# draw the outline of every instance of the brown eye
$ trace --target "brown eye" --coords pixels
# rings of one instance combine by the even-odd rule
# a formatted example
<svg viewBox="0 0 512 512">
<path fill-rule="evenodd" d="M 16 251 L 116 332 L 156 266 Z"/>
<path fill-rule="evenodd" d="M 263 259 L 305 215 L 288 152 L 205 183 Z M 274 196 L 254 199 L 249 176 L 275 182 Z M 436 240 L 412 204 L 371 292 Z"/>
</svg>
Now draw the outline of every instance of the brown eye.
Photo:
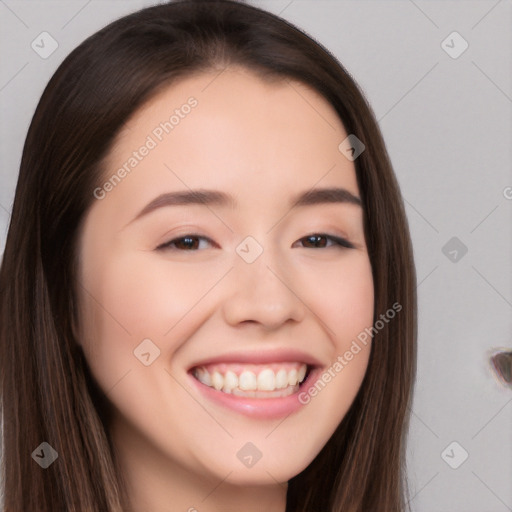
<svg viewBox="0 0 512 512">
<path fill-rule="evenodd" d="M 318 233 L 309 235 L 301 239 L 302 242 L 306 241 L 306 244 L 311 244 L 313 245 L 305 248 L 328 248 L 327 241 L 330 240 L 334 243 L 330 246 L 340 246 L 346 248 L 355 248 L 350 242 L 345 239 L 336 236 Z"/>
<path fill-rule="evenodd" d="M 208 238 L 200 235 L 194 234 L 187 234 L 187 235 L 173 239 L 157 247 L 157 250 L 167 250 L 190 251 L 194 251 L 198 250 L 199 240 L 205 240 L 209 242 L 213 242 Z"/>
</svg>

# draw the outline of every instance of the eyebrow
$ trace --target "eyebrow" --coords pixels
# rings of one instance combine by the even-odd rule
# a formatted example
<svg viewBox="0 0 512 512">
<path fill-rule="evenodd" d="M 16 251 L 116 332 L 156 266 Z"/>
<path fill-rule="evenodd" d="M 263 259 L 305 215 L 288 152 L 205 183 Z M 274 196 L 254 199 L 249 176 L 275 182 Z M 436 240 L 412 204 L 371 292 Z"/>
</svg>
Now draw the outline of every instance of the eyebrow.
<svg viewBox="0 0 512 512">
<path fill-rule="evenodd" d="M 140 218 L 162 207 L 190 205 L 200 205 L 236 208 L 237 203 L 233 196 L 217 190 L 197 189 L 196 190 L 180 191 L 165 193 L 160 195 L 146 205 L 130 222 L 130 224 Z M 332 188 L 321 188 L 313 189 L 300 193 L 291 199 L 289 206 L 290 208 L 333 203 L 351 204 L 362 207 L 361 199 L 344 188 L 330 187 Z"/>
</svg>

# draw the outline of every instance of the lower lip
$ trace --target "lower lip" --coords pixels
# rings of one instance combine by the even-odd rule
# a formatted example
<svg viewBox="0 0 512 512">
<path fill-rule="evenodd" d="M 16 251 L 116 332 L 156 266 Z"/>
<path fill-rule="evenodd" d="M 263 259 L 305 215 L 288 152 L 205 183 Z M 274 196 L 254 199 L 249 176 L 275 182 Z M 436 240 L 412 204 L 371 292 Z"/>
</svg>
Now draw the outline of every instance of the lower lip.
<svg viewBox="0 0 512 512">
<path fill-rule="evenodd" d="M 216 390 L 202 383 L 189 373 L 189 377 L 200 392 L 209 399 L 221 405 L 237 412 L 251 417 L 263 419 L 272 419 L 287 416 L 299 410 L 304 405 L 299 400 L 299 394 L 310 387 L 315 380 L 320 372 L 320 368 L 314 368 L 310 372 L 307 378 L 300 386 L 297 392 L 285 397 L 271 398 L 258 398 L 242 397 Z"/>
</svg>

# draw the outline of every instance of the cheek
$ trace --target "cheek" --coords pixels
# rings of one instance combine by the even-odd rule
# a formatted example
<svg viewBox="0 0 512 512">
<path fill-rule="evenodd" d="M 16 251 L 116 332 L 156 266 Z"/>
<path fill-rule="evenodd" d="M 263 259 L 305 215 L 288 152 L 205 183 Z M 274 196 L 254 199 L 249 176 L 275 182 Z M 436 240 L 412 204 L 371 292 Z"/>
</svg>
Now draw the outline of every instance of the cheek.
<svg viewBox="0 0 512 512">
<path fill-rule="evenodd" d="M 329 358 L 330 362 L 310 388 L 306 389 L 301 399 L 309 414 L 321 428 L 323 434 L 313 440 L 309 447 L 312 458 L 319 451 L 343 419 L 355 399 L 366 373 L 371 347 L 371 338 L 367 333 L 373 324 L 374 308 L 374 286 L 370 261 L 366 255 L 358 254 L 352 256 L 344 262 L 329 267 L 325 266 L 309 276 L 316 286 L 309 285 L 310 292 L 308 305 L 321 319 L 327 334 L 331 341 Z"/>
<path fill-rule="evenodd" d="M 371 325 L 373 321 L 374 309 L 374 286 L 370 261 L 365 253 L 347 253 L 346 258 L 341 258 L 336 262 L 329 262 L 323 265 L 316 263 L 309 268 L 307 272 L 302 271 L 301 279 L 296 286 L 303 293 L 308 305 L 321 319 L 328 336 L 335 339 L 342 346 L 345 341 Z"/>
<path fill-rule="evenodd" d="M 115 253 L 109 257 L 87 259 L 89 263 L 82 275 L 83 290 L 81 316 L 83 324 L 82 344 L 94 373 L 109 374 L 111 380 L 134 362 L 134 351 L 144 339 L 151 339 L 163 355 L 176 349 L 189 335 L 194 318 L 193 311 L 199 304 L 201 300 L 225 272 L 224 266 L 170 263 L 163 258 L 148 257 L 148 252 Z"/>
<path fill-rule="evenodd" d="M 195 271 L 196 279 L 187 279 L 187 272 L 166 272 L 165 266 L 152 264 L 146 254 L 132 253 L 128 255 L 118 255 L 112 262 L 104 261 L 101 267 L 96 267 L 93 274 L 87 280 L 91 287 L 91 292 L 99 307 L 104 309 L 102 314 L 107 314 L 111 317 L 106 321 L 117 323 L 121 333 L 130 333 L 134 340 L 141 337 L 161 336 L 172 327 L 169 321 L 184 314 L 193 304 L 193 300 L 203 288 L 202 281 Z"/>
</svg>

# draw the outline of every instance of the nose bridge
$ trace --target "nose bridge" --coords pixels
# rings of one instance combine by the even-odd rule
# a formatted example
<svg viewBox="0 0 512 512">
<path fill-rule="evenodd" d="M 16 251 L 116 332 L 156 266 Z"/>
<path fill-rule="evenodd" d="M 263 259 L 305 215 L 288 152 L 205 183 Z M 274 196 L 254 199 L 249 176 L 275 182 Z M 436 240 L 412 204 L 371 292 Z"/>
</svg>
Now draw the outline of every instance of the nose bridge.
<svg viewBox="0 0 512 512">
<path fill-rule="evenodd" d="M 304 315 L 304 305 L 293 288 L 291 269 L 287 265 L 277 247 L 271 246 L 271 237 L 259 237 L 259 240 L 249 235 L 237 246 L 234 267 L 231 277 L 229 290 L 224 303 L 224 315 L 227 322 L 231 324 L 236 324 L 246 321 L 258 322 L 268 328 L 274 328 L 289 320 L 300 321 Z"/>
</svg>

